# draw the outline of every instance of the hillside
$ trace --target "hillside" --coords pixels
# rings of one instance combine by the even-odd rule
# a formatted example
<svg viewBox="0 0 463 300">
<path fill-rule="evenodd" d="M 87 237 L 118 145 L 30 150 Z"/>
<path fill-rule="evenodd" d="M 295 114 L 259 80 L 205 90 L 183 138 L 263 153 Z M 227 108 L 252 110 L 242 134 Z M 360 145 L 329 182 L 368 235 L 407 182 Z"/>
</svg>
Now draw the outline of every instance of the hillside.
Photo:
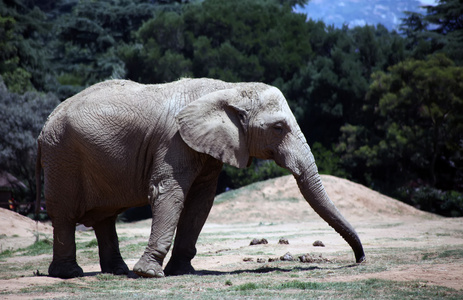
<svg viewBox="0 0 463 300">
<path fill-rule="evenodd" d="M 219 195 L 216 199 L 209 218 L 208 222 L 215 223 L 272 222 L 303 221 L 319 217 L 307 203 L 301 194 L 293 177 L 290 175 L 257 183 Z M 399 201 L 383 195 L 366 187 L 348 180 L 326 175 L 321 175 L 322 181 L 330 198 L 345 217 L 349 219 L 414 218 L 437 218 L 437 216 L 421 211 Z"/>
</svg>

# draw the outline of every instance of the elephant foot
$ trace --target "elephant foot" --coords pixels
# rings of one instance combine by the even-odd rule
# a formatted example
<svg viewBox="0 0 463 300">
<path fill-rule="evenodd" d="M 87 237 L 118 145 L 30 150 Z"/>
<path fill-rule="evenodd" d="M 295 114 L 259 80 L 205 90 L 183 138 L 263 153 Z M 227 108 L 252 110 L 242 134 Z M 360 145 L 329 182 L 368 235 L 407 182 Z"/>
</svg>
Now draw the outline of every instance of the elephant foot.
<svg viewBox="0 0 463 300">
<path fill-rule="evenodd" d="M 192 265 L 190 261 L 184 262 L 180 261 L 176 261 L 171 259 L 166 266 L 164 270 L 166 276 L 176 276 L 181 275 L 194 274 L 195 270 Z"/>
<path fill-rule="evenodd" d="M 84 274 L 82 268 L 75 261 L 71 262 L 53 261 L 50 265 L 48 271 L 50 277 L 56 277 L 66 279 L 79 277 L 83 277 Z"/>
<path fill-rule="evenodd" d="M 147 258 L 147 256 L 143 255 L 133 268 L 133 272 L 140 276 L 145 277 L 154 278 L 158 278 L 165 277 L 165 275 L 162 269 L 162 261 L 158 261 L 157 259 L 150 258 L 152 259 Z"/>
<path fill-rule="evenodd" d="M 125 262 L 121 259 L 119 260 L 113 261 L 104 265 L 102 263 L 101 266 L 102 273 L 108 273 L 116 275 L 126 275 L 129 273 L 129 269 Z"/>
</svg>

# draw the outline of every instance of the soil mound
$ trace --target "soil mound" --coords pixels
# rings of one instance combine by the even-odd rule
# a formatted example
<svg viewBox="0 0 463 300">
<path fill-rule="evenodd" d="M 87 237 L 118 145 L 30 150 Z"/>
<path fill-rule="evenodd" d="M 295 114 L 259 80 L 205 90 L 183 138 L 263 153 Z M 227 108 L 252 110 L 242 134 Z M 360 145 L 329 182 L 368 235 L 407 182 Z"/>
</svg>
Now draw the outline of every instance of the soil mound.
<svg viewBox="0 0 463 300">
<path fill-rule="evenodd" d="M 9 237 L 14 236 L 25 237 L 29 237 L 33 236 L 36 231 L 38 226 L 39 231 L 42 233 L 52 233 L 52 227 L 45 223 L 41 222 L 37 222 L 25 216 L 19 214 L 10 210 L 0 208 L 0 236 L 5 236 Z"/>
<path fill-rule="evenodd" d="M 267 222 L 292 222 L 306 221 L 318 216 L 307 203 L 301 194 L 294 177 L 291 175 L 256 183 L 240 189 L 227 192 L 216 197 L 208 222 L 215 223 L 222 223 Z M 419 218 L 436 218 L 437 216 L 419 210 L 397 200 L 383 195 L 364 186 L 345 179 L 327 175 L 321 175 L 322 181 L 328 194 L 337 207 L 348 220 L 364 219 Z"/>
<path fill-rule="evenodd" d="M 0 208 L 0 252 L 9 249 L 14 249 L 28 246 L 34 243 L 36 239 L 37 229 L 41 235 L 45 234 L 50 236 L 52 233 L 52 226 L 46 223 L 41 222 L 37 222 L 29 218 L 7 209 Z"/>
</svg>

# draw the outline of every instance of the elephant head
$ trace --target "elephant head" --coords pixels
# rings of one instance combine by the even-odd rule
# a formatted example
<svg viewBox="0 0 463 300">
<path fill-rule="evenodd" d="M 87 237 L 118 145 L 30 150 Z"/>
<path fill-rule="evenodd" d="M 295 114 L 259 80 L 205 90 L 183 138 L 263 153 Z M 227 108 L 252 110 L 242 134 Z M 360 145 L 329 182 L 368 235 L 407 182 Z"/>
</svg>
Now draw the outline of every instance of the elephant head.
<svg viewBox="0 0 463 300">
<path fill-rule="evenodd" d="M 317 213 L 346 240 L 353 250 L 358 263 L 362 262 L 365 258 L 361 241 L 353 228 L 340 213 L 328 196 L 322 184 L 312 152 L 293 115 L 283 95 L 277 88 L 257 83 L 237 84 L 231 88 L 213 92 L 206 95 L 193 102 L 180 111 L 177 117 L 180 135 L 189 146 L 196 151 L 208 154 L 215 158 L 238 168 L 243 168 L 249 165 L 252 157 L 263 159 L 273 159 L 278 165 L 291 171 L 297 182 L 301 192 L 306 200 Z"/>
</svg>

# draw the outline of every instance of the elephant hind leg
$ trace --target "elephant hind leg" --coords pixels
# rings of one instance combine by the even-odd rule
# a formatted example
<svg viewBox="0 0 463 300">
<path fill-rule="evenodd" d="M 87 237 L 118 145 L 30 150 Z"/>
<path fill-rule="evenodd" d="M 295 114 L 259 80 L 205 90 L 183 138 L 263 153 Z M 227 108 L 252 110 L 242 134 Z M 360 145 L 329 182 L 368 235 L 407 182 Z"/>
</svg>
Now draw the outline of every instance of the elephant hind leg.
<svg viewBox="0 0 463 300">
<path fill-rule="evenodd" d="M 48 272 L 50 277 L 69 278 L 82 277 L 84 274 L 82 268 L 77 264 L 76 257 L 75 230 L 75 224 L 67 222 L 63 223 L 60 223 L 55 220 L 53 223 L 54 228 L 53 232 L 54 236 L 53 247 L 53 260 L 49 267 Z"/>
<path fill-rule="evenodd" d="M 121 275 L 128 274 L 129 270 L 120 253 L 119 246 L 118 238 L 115 226 L 116 216 L 114 216 L 105 219 L 97 223 L 93 226 L 97 239 L 98 243 L 101 271 L 104 273 L 111 273 L 117 275 Z"/>
</svg>

